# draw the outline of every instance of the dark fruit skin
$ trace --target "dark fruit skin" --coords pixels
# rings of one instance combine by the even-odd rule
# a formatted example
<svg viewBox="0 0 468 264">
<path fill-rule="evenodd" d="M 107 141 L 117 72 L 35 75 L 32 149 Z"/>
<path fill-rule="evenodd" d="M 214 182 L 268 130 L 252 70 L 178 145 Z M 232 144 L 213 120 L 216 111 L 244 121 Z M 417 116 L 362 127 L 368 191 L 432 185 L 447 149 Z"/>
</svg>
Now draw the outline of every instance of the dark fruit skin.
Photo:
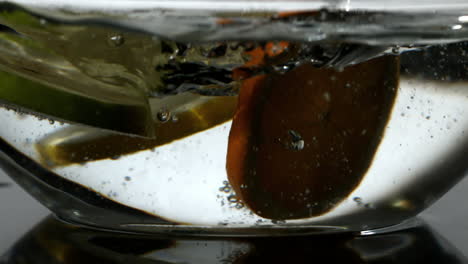
<svg viewBox="0 0 468 264">
<path fill-rule="evenodd" d="M 333 69 L 317 68 L 307 64 L 302 65 L 285 74 L 274 74 L 258 76 L 245 80 L 241 89 L 236 113 L 234 117 L 229 138 L 227 161 L 227 171 L 230 182 L 239 197 L 253 212 L 262 217 L 272 219 L 298 219 L 321 215 L 331 210 L 349 195 L 361 182 L 375 155 L 387 124 L 397 92 L 399 69 L 399 59 L 393 56 L 386 56 L 348 67 L 339 72 Z"/>
</svg>

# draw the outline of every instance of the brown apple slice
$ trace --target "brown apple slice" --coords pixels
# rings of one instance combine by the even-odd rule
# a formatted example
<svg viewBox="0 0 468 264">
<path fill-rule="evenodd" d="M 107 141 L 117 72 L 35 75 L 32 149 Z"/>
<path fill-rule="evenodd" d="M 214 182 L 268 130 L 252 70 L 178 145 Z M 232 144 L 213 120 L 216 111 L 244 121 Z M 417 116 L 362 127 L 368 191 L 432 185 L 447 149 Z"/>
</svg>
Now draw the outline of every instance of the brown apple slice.
<svg viewBox="0 0 468 264">
<path fill-rule="evenodd" d="M 329 211 L 342 201 L 359 185 L 372 161 L 382 137 L 396 96 L 399 72 L 399 62 L 397 57 L 386 56 L 348 67 L 340 72 L 333 69 L 316 68 L 310 65 L 303 65 L 283 75 L 258 76 L 244 81 L 240 92 L 238 108 L 234 117 L 229 138 L 227 161 L 227 171 L 229 180 L 240 199 L 254 212 L 261 217 L 272 219 L 298 219 L 321 215 Z"/>
</svg>

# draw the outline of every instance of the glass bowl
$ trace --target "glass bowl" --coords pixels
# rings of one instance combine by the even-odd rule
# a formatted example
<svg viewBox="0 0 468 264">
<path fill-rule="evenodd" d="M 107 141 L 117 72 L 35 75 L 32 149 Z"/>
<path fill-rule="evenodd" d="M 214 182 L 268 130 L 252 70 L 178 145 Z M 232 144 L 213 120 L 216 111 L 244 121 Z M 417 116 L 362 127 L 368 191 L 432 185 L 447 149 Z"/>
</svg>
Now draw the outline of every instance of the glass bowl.
<svg viewBox="0 0 468 264">
<path fill-rule="evenodd" d="M 0 2 L 0 166 L 18 183 L 62 220 L 79 225 L 127 232 L 201 235 L 262 236 L 355 232 L 359 234 L 379 233 L 407 226 L 407 221 L 430 205 L 464 177 L 467 171 L 468 129 L 468 5 L 465 1 L 445 1 L 443 5 L 435 1 L 111 1 L 22 1 Z"/>
</svg>

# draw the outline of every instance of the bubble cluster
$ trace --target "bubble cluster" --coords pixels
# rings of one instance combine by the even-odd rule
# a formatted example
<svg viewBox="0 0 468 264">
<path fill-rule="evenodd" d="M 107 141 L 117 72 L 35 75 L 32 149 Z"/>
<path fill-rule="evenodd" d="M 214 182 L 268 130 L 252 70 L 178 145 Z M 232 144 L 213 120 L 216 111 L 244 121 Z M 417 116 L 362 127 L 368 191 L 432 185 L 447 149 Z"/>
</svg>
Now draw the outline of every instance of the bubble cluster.
<svg viewBox="0 0 468 264">
<path fill-rule="evenodd" d="M 237 197 L 234 191 L 228 181 L 223 181 L 223 186 L 219 187 L 219 191 L 227 194 L 227 197 L 219 196 L 217 197 L 222 199 L 221 204 L 222 205 L 226 204 L 224 203 L 225 199 L 226 199 L 228 203 L 230 208 L 241 209 L 245 207 L 244 203 Z M 240 188 L 247 188 L 246 184 L 244 186 Z"/>
</svg>

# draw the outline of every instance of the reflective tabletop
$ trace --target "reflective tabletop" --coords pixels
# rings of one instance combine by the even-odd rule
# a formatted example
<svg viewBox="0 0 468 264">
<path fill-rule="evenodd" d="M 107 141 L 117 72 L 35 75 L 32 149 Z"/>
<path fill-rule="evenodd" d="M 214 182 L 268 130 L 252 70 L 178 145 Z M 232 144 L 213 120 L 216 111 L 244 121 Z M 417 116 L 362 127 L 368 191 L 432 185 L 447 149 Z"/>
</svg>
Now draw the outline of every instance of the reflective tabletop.
<svg viewBox="0 0 468 264">
<path fill-rule="evenodd" d="M 454 202 L 463 198 L 468 185 L 468 180 L 464 180 L 449 193 L 421 215 L 413 227 L 400 231 L 374 236 L 355 237 L 347 234 L 338 235 L 271 238 L 208 238 L 159 235 L 146 236 L 108 232 L 75 227 L 57 220 L 51 216 L 47 216 L 48 212 L 20 189 L 9 179 L 1 174 L 0 205 L 2 212 L 0 218 L 2 222 L 0 241 L 0 247 L 2 251 L 1 264 L 25 263 L 75 263 L 84 261 L 92 263 L 258 263 L 263 260 L 272 263 L 308 263 L 312 262 L 352 263 L 468 263 L 467 254 L 468 229 L 465 220 L 468 213 L 466 204 Z"/>
</svg>

